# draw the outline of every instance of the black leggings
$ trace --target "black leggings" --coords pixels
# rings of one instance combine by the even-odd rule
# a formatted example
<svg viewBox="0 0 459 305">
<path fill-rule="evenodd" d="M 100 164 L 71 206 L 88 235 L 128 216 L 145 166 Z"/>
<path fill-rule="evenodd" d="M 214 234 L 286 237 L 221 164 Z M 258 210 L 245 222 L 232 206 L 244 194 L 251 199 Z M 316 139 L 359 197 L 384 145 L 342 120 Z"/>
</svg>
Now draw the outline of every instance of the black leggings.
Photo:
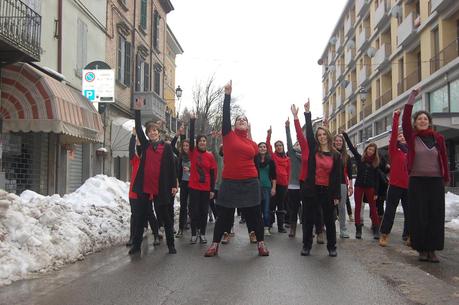
<svg viewBox="0 0 459 305">
<path fill-rule="evenodd" d="M 300 189 L 288 189 L 287 198 L 288 196 L 288 208 L 289 212 L 288 214 L 290 218 L 289 221 L 290 224 L 296 224 L 298 219 L 298 215 L 301 205 L 301 193 Z"/>
<path fill-rule="evenodd" d="M 285 209 L 285 201 L 287 193 L 287 186 L 276 185 L 276 192 L 275 196 L 271 198 L 270 205 L 270 214 L 271 212 L 270 219 L 272 225 L 274 222 L 274 217 L 276 213 L 277 218 L 277 222 L 278 228 L 283 228 L 285 217 L 286 212 Z"/>
<path fill-rule="evenodd" d="M 229 231 L 234 221 L 234 215 L 235 209 L 226 207 L 218 206 L 218 216 L 215 225 L 214 231 L 213 242 L 220 243 L 222 237 L 225 232 L 229 233 Z M 244 216 L 246 220 L 248 228 L 254 228 L 256 233 L 257 241 L 264 241 L 264 227 L 262 218 L 261 207 L 260 205 L 255 205 L 257 206 L 242 208 L 238 208 Z"/>
<path fill-rule="evenodd" d="M 347 212 L 349 216 L 352 216 L 353 212 L 352 213 L 352 208 L 350 202 L 349 196 L 347 196 L 346 200 L 346 204 Z"/>
<path fill-rule="evenodd" d="M 185 227 L 187 221 L 188 211 L 188 202 L 189 192 L 188 181 L 182 181 L 180 184 L 180 204 L 179 225 L 179 229 L 183 231 Z"/>
<path fill-rule="evenodd" d="M 153 205 L 151 200 L 149 200 L 148 205 L 146 212 L 147 213 L 146 216 L 145 228 L 147 228 L 149 223 L 154 236 L 158 236 L 159 232 L 159 223 L 157 217 L 156 217 L 153 209 Z"/>
<path fill-rule="evenodd" d="M 191 232 L 192 236 L 196 236 L 198 228 L 201 235 L 205 235 L 206 231 L 208 215 L 210 196 L 210 191 L 204 191 L 196 190 L 191 188 L 189 189 L 190 203 L 189 207 L 191 216 Z"/>
<path fill-rule="evenodd" d="M 408 236 L 408 210 L 407 193 L 407 189 L 401 188 L 396 186 L 390 185 L 388 189 L 387 199 L 386 203 L 386 207 L 383 218 L 380 231 L 384 234 L 389 234 L 391 231 L 393 225 L 397 207 L 398 207 L 399 201 L 401 201 L 404 214 L 404 227 L 402 236 Z"/>
<path fill-rule="evenodd" d="M 154 218 L 153 229 L 154 234 L 158 235 L 158 227 L 156 218 L 153 213 L 152 202 L 149 198 L 149 194 L 141 194 L 137 199 L 133 200 L 132 205 L 132 210 L 134 227 L 133 230 L 133 247 L 140 249 L 143 238 L 145 223 L 149 220 L 150 216 Z M 174 245 L 173 227 L 173 223 L 170 217 L 169 206 L 167 205 L 162 205 L 160 206 L 155 203 L 155 209 L 157 213 L 158 218 L 164 222 L 165 226 L 167 242 L 168 245 Z"/>
</svg>

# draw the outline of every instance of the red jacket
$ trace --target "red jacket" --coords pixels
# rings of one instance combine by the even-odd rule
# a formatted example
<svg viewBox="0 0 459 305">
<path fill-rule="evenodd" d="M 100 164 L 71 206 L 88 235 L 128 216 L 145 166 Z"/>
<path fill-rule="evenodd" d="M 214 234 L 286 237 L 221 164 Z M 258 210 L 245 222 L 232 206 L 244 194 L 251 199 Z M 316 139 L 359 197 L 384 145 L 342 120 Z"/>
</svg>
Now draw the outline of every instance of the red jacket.
<svg viewBox="0 0 459 305">
<path fill-rule="evenodd" d="M 131 181 L 129 189 L 129 199 L 138 199 L 138 197 L 137 193 L 133 191 L 133 189 L 135 178 L 136 177 L 140 162 L 140 158 L 136 155 L 135 155 L 131 158 L 130 162 L 132 167 L 131 178 L 130 182 Z"/>
<path fill-rule="evenodd" d="M 398 187 L 406 189 L 408 188 L 408 179 L 407 158 L 407 154 L 397 147 L 398 127 L 399 120 L 400 114 L 394 114 L 392 128 L 391 136 L 389 142 L 389 150 L 390 162 L 391 166 L 389 184 Z"/>
<path fill-rule="evenodd" d="M 206 191 L 213 191 L 215 186 L 215 180 L 217 176 L 217 166 L 216 162 L 212 153 L 206 151 L 204 152 L 199 151 L 196 147 L 192 151 L 191 149 L 189 155 L 191 162 L 190 176 L 189 183 L 189 187 L 195 190 Z"/>
<path fill-rule="evenodd" d="M 308 170 L 309 150 L 309 146 L 307 141 L 304 135 L 298 119 L 294 119 L 294 123 L 296 131 L 297 139 L 300 145 L 301 149 L 301 167 L 300 176 L 299 180 L 304 182 L 307 178 L 308 174 Z"/>
<path fill-rule="evenodd" d="M 275 164 L 276 170 L 276 184 L 282 186 L 288 186 L 289 182 L 290 168 L 290 160 L 288 156 L 284 154 L 284 156 L 282 156 L 278 153 L 274 152 L 270 142 L 271 138 L 270 134 L 268 133 L 266 140 L 266 144 L 268 149 L 268 151 L 272 158 Z"/>
<path fill-rule="evenodd" d="M 415 156 L 415 139 L 417 135 L 414 131 L 411 124 L 411 118 L 413 105 L 407 103 L 404 108 L 402 120 L 402 124 L 403 132 L 405 138 L 408 144 L 408 155 L 407 162 L 408 173 L 410 173 L 414 162 Z M 447 157 L 446 150 L 446 146 L 444 138 L 440 133 L 434 132 L 434 137 L 439 154 L 439 164 L 443 179 L 445 183 L 449 183 L 449 174 Z"/>
</svg>

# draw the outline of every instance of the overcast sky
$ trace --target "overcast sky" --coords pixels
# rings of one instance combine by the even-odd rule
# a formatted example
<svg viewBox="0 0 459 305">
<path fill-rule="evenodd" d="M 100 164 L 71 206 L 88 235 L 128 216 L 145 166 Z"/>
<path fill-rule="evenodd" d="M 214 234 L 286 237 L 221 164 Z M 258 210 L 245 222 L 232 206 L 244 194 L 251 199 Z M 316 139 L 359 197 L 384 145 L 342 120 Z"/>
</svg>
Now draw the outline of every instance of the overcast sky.
<svg viewBox="0 0 459 305">
<path fill-rule="evenodd" d="M 273 140 L 285 140 L 284 123 L 290 113 L 290 104 L 302 105 L 309 96 L 312 103 L 312 117 L 322 116 L 322 88 L 321 79 L 322 67 L 316 64 L 326 46 L 330 36 L 344 7 L 346 0 L 325 0 L 317 1 L 295 0 L 173 0 L 174 10 L 168 16 L 168 23 L 185 52 L 177 58 L 176 82 L 183 90 L 181 109 L 192 104 L 192 90 L 195 83 L 205 80 L 215 72 L 218 82 L 223 85 L 231 78 L 233 82 L 233 96 L 238 97 L 238 102 L 245 110 L 252 127 L 252 134 L 255 142 L 264 141 L 266 137 L 266 131 L 272 124 L 273 132 Z M 300 116 L 302 124 L 305 119 Z"/>
</svg>

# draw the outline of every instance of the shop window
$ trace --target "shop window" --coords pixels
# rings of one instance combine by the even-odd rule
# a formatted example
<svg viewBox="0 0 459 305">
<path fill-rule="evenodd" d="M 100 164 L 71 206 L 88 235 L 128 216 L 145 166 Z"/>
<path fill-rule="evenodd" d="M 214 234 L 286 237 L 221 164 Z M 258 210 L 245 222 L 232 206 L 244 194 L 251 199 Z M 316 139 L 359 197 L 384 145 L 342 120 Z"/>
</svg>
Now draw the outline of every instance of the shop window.
<svg viewBox="0 0 459 305">
<path fill-rule="evenodd" d="M 440 113 L 449 112 L 448 93 L 448 88 L 449 87 L 445 86 L 429 93 L 429 104 L 430 112 L 433 113 Z"/>
</svg>

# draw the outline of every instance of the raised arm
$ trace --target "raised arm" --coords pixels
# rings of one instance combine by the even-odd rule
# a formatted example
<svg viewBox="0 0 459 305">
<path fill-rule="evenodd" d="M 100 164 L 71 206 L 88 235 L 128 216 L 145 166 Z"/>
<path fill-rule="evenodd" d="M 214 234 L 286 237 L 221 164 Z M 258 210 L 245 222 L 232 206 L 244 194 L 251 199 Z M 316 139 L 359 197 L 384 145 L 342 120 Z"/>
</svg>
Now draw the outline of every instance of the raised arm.
<svg viewBox="0 0 459 305">
<path fill-rule="evenodd" d="M 142 128 L 141 119 L 141 109 L 143 106 L 143 99 L 137 98 L 136 98 L 134 107 L 135 111 L 135 126 L 136 134 L 142 146 L 147 144 L 149 142 L 148 141 Z"/>
<path fill-rule="evenodd" d="M 315 150 L 316 146 L 316 142 L 314 136 L 312 125 L 312 122 L 310 108 L 310 103 L 309 98 L 308 100 L 304 105 L 304 110 L 305 110 L 304 114 L 306 122 L 306 137 L 309 147 L 310 150 Z"/>
<path fill-rule="evenodd" d="M 354 156 L 356 162 L 360 163 L 362 158 L 360 154 L 359 154 L 357 150 L 352 143 L 348 136 L 346 132 L 342 132 L 342 134 L 350 150 Z"/>
<path fill-rule="evenodd" d="M 410 94 L 407 102 L 404 108 L 402 119 L 402 127 L 404 136 L 407 142 L 411 141 L 413 132 L 413 129 L 411 123 L 411 118 L 413 106 L 417 95 L 418 95 L 419 91 L 418 89 L 414 89 Z"/>
<path fill-rule="evenodd" d="M 293 115 L 294 119 L 294 124 L 296 132 L 298 142 L 299 142 L 302 152 L 303 155 L 309 155 L 309 146 L 307 141 L 303 133 L 298 117 L 298 109 L 295 105 L 291 105 L 291 111 Z"/>
<path fill-rule="evenodd" d="M 268 151 L 270 155 L 273 155 L 273 149 L 270 142 L 271 140 L 272 128 L 271 125 L 267 132 L 266 143 Z"/>
<path fill-rule="evenodd" d="M 195 127 L 196 117 L 193 113 L 190 117 L 190 132 L 189 130 L 190 137 L 189 142 L 190 140 L 190 151 L 194 151 L 195 143 Z"/>
<path fill-rule="evenodd" d="M 136 152 L 136 135 L 134 134 L 133 133 L 130 139 L 129 146 L 129 160 L 132 160 Z"/>
<path fill-rule="evenodd" d="M 288 118 L 287 121 L 285 123 L 285 127 L 287 143 L 287 150 L 288 152 L 292 152 L 294 151 L 292 141 L 290 130 L 290 122 Z"/>
<path fill-rule="evenodd" d="M 389 142 L 389 153 L 390 155 L 394 154 L 397 150 L 398 127 L 399 123 L 400 111 L 401 110 L 397 109 L 393 112 L 393 118 L 391 136 Z"/>
<path fill-rule="evenodd" d="M 231 132 L 231 110 L 230 106 L 232 87 L 232 81 L 230 81 L 225 87 L 224 92 L 225 90 L 225 95 L 223 105 L 223 109 L 222 130 L 222 135 L 224 136 Z"/>
</svg>

